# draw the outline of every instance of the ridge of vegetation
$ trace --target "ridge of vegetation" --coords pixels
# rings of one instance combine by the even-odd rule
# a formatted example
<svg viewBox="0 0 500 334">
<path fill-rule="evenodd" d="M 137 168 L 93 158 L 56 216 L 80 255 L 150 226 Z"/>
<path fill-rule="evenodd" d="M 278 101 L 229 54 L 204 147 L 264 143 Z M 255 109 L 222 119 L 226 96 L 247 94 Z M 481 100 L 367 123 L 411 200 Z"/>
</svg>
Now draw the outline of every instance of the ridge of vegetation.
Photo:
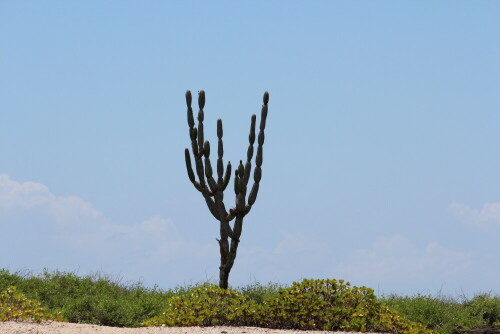
<svg viewBox="0 0 500 334">
<path fill-rule="evenodd" d="M 371 289 L 364 287 L 351 287 L 349 283 L 341 280 L 304 280 L 289 286 L 273 283 L 262 285 L 257 282 L 246 286 L 225 290 L 207 282 L 164 290 L 157 287 L 148 288 L 139 283 L 124 283 L 105 274 L 95 274 L 82 277 L 70 272 L 45 271 L 37 275 L 27 272 L 10 273 L 7 269 L 0 269 L 0 321 L 31 319 L 37 321 L 52 320 L 122 327 L 137 327 L 151 325 L 181 326 L 240 325 L 275 328 L 364 331 L 374 331 L 398 333 L 434 333 L 453 334 L 466 331 L 479 326 L 500 326 L 500 296 L 492 293 L 482 293 L 470 298 L 455 298 L 439 295 L 435 296 L 418 294 L 413 296 L 388 295 L 377 298 Z"/>
</svg>

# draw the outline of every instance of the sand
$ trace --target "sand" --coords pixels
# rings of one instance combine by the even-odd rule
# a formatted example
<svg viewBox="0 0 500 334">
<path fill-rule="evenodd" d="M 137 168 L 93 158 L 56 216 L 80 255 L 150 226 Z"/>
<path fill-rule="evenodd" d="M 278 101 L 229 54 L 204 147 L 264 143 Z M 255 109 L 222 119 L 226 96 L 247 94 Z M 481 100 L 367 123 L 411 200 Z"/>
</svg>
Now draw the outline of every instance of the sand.
<svg viewBox="0 0 500 334">
<path fill-rule="evenodd" d="M 228 327 L 224 326 L 210 327 L 155 327 L 133 328 L 121 328 L 84 324 L 80 324 L 57 322 L 48 322 L 42 323 L 7 321 L 9 322 L 0 322 L 0 333 L 3 334 L 93 334 L 174 334 L 298 334 L 326 334 L 339 333 L 346 334 L 346 332 L 318 331 L 284 330 L 253 327 Z"/>
</svg>

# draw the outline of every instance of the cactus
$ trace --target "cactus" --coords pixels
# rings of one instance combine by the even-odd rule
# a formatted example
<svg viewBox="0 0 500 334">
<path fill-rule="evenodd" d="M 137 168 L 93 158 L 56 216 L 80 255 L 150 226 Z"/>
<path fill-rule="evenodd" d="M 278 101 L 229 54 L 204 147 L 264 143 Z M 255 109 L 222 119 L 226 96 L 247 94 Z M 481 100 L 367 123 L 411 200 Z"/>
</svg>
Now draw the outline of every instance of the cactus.
<svg viewBox="0 0 500 334">
<path fill-rule="evenodd" d="M 251 172 L 252 166 L 251 162 L 254 151 L 256 116 L 252 114 L 246 162 L 241 161 L 235 171 L 234 185 L 235 197 L 235 207 L 226 212 L 226 207 L 223 201 L 224 197 L 224 192 L 230 180 L 232 165 L 228 162 L 224 173 L 223 152 L 223 136 L 222 119 L 217 120 L 218 153 L 217 166 L 217 180 L 214 179 L 212 166 L 210 160 L 210 144 L 208 140 L 204 141 L 204 127 L 203 122 L 204 118 L 205 94 L 203 90 L 198 93 L 198 125 L 196 129 L 191 104 L 193 99 L 189 89 L 186 93 L 187 117 L 189 129 L 189 134 L 196 173 L 198 177 L 197 182 L 193 169 L 189 149 L 185 148 L 185 161 L 189 179 L 194 186 L 203 196 L 210 212 L 220 223 L 220 239 L 216 239 L 220 247 L 221 263 L 219 269 L 219 286 L 224 289 L 228 289 L 228 279 L 230 271 L 234 263 L 242 229 L 243 219 L 250 211 L 256 200 L 262 173 L 261 168 L 263 157 L 264 132 L 267 118 L 269 96 L 268 92 L 264 92 L 259 132 L 257 140 L 258 144 L 255 162 L 256 166 L 254 172 L 254 183 L 246 200 L 247 187 Z M 233 228 L 229 223 L 235 218 Z"/>
</svg>

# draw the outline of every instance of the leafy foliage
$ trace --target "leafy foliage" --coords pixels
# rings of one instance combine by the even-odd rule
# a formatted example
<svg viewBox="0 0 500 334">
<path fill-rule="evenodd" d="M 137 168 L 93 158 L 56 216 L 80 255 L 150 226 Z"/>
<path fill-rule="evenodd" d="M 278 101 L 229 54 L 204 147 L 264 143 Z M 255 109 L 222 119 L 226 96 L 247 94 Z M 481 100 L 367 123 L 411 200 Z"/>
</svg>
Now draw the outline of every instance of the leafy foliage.
<svg viewBox="0 0 500 334">
<path fill-rule="evenodd" d="M 255 318 L 259 313 L 256 311 L 260 308 L 255 301 L 231 289 L 224 289 L 212 284 L 206 284 L 194 288 L 186 294 L 171 297 L 168 301 L 168 306 L 162 315 L 145 322 L 144 325 L 149 326 L 157 326 L 161 325 L 172 326 L 215 326 L 219 325 L 238 326 L 255 324 Z"/>
<path fill-rule="evenodd" d="M 85 323 L 121 327 L 138 327 L 142 321 L 160 314 L 162 309 L 166 306 L 166 299 L 174 292 L 162 292 L 156 288 L 150 289 L 145 288 L 138 284 L 127 286 L 114 281 L 110 278 L 103 275 L 80 277 L 73 273 L 56 272 L 50 273 L 46 271 L 37 276 L 27 274 L 21 275 L 11 274 L 4 270 L 0 274 L 0 290 L 10 285 L 16 284 L 19 290 L 23 292 L 30 298 L 40 301 L 45 308 L 52 309 L 60 309 L 63 316 L 71 322 L 78 323 Z"/>
<path fill-rule="evenodd" d="M 1 292 L 0 293 L 0 321 L 19 320 L 32 320 L 38 322 L 45 320 L 51 320 L 64 321 L 64 318 L 59 311 L 52 312 L 48 312 L 45 308 L 41 307 L 40 302 L 28 299 L 23 293 L 17 291 L 16 286 L 11 286 Z"/>
<path fill-rule="evenodd" d="M 263 325 L 266 327 L 308 330 L 353 331 L 377 331 L 401 333 L 427 333 L 428 331 L 421 325 L 408 321 L 377 301 L 372 289 L 364 287 L 350 287 L 350 283 L 339 280 L 330 279 L 326 280 L 304 280 L 300 283 L 294 283 L 291 287 L 279 290 L 279 295 L 264 301 L 264 306 L 267 316 Z"/>
<path fill-rule="evenodd" d="M 211 284 L 207 284 L 193 288 L 182 295 L 171 297 L 163 314 L 144 322 L 145 326 L 213 326 L 217 325 L 238 326 L 251 326 L 286 329 L 362 331 L 380 331 L 398 333 L 416 333 L 421 334 L 430 333 L 421 325 L 411 322 L 378 302 L 371 289 L 351 287 L 349 283 L 333 280 L 305 280 L 300 283 L 294 283 L 291 287 L 278 289 L 276 285 L 266 288 L 259 285 L 244 288 L 245 295 L 231 289 L 225 290 Z"/>
<path fill-rule="evenodd" d="M 468 308 L 470 314 L 472 317 L 482 319 L 481 325 L 493 325 L 497 326 L 500 325 L 500 296 L 493 296 L 490 294 L 480 294 L 475 296 L 472 300 L 466 302 L 464 306 Z"/>
<path fill-rule="evenodd" d="M 341 280 L 307 280 L 287 286 L 270 283 L 265 286 L 258 283 L 239 288 L 224 290 L 208 283 L 179 287 L 172 290 L 164 291 L 155 288 L 145 288 L 138 283 L 126 284 L 102 274 L 80 277 L 73 273 L 55 272 L 50 273 L 46 271 L 36 276 L 28 272 L 11 273 L 0 269 L 0 321 L 30 319 L 36 320 L 51 319 L 123 327 L 137 327 L 142 325 L 193 326 L 227 325 L 268 327 L 294 329 L 373 331 L 398 333 L 423 334 L 431 331 L 446 334 L 453 334 L 477 326 L 500 325 L 500 297 L 489 294 L 480 294 L 471 299 L 458 300 L 448 297 L 435 297 L 419 295 L 410 297 L 392 295 L 376 298 L 372 290 L 365 287 L 351 287 L 349 283 Z"/>
<path fill-rule="evenodd" d="M 236 291 L 252 299 L 259 304 L 262 304 L 264 300 L 279 293 L 279 289 L 285 286 L 275 283 L 269 282 L 267 286 L 262 285 L 258 282 L 256 282 L 252 285 L 249 285 L 242 287 L 236 289 Z"/>
<path fill-rule="evenodd" d="M 500 298 L 485 294 L 478 295 L 472 299 L 461 302 L 449 297 L 441 296 L 433 297 L 429 295 L 418 295 L 412 297 L 392 295 L 383 298 L 384 303 L 407 318 L 420 323 L 428 328 L 444 334 L 451 334 L 456 332 L 460 329 L 469 329 L 475 326 L 494 325 L 500 325 Z"/>
</svg>

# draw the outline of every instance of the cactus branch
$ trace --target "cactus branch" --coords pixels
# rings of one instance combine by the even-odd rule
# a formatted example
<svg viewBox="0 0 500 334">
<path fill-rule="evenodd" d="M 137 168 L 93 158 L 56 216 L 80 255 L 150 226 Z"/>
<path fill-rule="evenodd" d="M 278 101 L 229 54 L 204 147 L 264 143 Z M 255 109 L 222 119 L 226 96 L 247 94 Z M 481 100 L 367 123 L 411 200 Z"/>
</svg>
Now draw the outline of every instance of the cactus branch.
<svg viewBox="0 0 500 334">
<path fill-rule="evenodd" d="M 255 140 L 255 130 L 256 116 L 254 113 L 251 118 L 251 125 L 249 137 L 249 141 L 250 145 L 253 145 Z"/>
<path fill-rule="evenodd" d="M 248 203 L 251 207 L 254 204 L 256 199 L 259 187 L 259 183 L 254 183 L 250 192 L 249 199 L 248 198 Z"/>
<path fill-rule="evenodd" d="M 223 192 L 226 188 L 229 182 L 231 174 L 231 171 L 232 167 L 230 162 L 228 162 L 228 164 L 226 168 L 226 172 L 224 177 L 222 190 Z"/>
<path fill-rule="evenodd" d="M 269 100 L 269 95 L 266 91 L 263 98 L 264 103 L 262 107 L 261 114 L 260 131 L 258 137 L 258 145 L 256 159 L 256 166 L 254 172 L 254 183 L 250 192 L 248 200 L 248 207 L 246 213 L 250 211 L 251 207 L 255 202 L 258 193 L 260 180 L 261 180 L 262 174 L 261 166 L 263 161 L 263 147 L 265 139 L 265 135 L 264 132 L 265 128 L 268 109 L 267 104 Z"/>
<path fill-rule="evenodd" d="M 215 203 L 210 197 L 206 196 L 204 196 L 204 198 L 211 214 L 215 217 L 214 218 L 218 220 L 219 218 L 219 214 L 217 210 L 216 204 Z"/>
<path fill-rule="evenodd" d="M 198 139 L 197 137 L 199 156 L 203 155 L 203 151 L 204 135 L 204 126 L 202 122 L 203 121 L 199 121 L 197 132 Z M 200 113 L 202 115 L 203 115 L 203 111 L 201 109 L 199 113 L 198 119 L 200 119 Z M 203 117 L 201 118 L 202 120 L 203 118 Z"/>
<path fill-rule="evenodd" d="M 188 90 L 186 93 L 186 103 L 188 108 L 187 117 L 189 128 L 192 129 L 194 125 L 194 121 L 192 108 L 191 107 L 192 99 L 191 92 Z"/>
<path fill-rule="evenodd" d="M 190 156 L 189 149 L 186 148 L 185 151 L 185 159 L 188 176 L 190 180 L 193 184 L 196 182 L 193 170 L 192 168 Z"/>
<path fill-rule="evenodd" d="M 222 120 L 218 118 L 217 123 L 217 128 L 218 146 L 218 150 L 217 171 L 218 179 L 217 181 L 219 189 L 222 189 L 223 192 L 225 188 L 223 176 L 224 172 L 223 155 L 224 152 L 223 147 L 223 140 L 222 142 L 223 133 Z"/>
</svg>

